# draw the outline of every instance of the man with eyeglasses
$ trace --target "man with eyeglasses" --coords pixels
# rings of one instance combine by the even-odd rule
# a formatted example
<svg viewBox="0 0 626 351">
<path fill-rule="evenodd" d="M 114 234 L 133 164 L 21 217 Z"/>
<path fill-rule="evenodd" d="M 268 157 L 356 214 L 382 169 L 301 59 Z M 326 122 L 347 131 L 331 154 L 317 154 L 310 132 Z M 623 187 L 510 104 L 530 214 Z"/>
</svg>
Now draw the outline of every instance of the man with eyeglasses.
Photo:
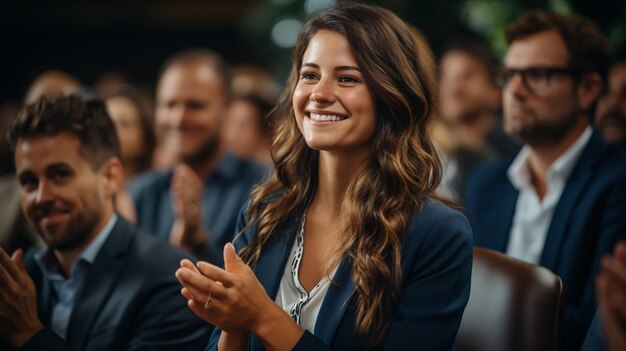
<svg viewBox="0 0 626 351">
<path fill-rule="evenodd" d="M 498 80 L 503 92 L 504 127 L 507 133 L 520 140 L 524 145 L 521 151 L 513 158 L 479 169 L 469 181 L 466 203 L 477 227 L 476 245 L 502 251 L 515 258 L 549 268 L 561 277 L 564 287 L 564 307 L 563 350 L 578 350 L 595 312 L 593 279 L 597 272 L 602 255 L 611 251 L 614 245 L 626 232 L 626 155 L 605 143 L 599 133 L 593 130 L 590 125 L 595 106 L 604 88 L 609 52 L 607 41 L 596 26 L 588 20 L 577 16 L 564 16 L 546 12 L 530 12 L 523 15 L 510 25 L 507 31 L 508 50 Z"/>
</svg>

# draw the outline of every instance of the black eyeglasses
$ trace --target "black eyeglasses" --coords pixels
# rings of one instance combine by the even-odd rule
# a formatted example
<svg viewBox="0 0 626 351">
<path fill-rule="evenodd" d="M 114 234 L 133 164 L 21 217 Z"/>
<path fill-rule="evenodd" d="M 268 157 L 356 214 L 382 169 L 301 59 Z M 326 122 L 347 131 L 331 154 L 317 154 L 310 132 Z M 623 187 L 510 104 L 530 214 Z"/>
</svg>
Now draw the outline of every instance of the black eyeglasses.
<svg viewBox="0 0 626 351">
<path fill-rule="evenodd" d="M 538 94 L 544 93 L 551 87 L 553 78 L 556 75 L 562 75 L 577 76 L 579 72 L 578 70 L 572 68 L 550 67 L 531 67 L 523 69 L 501 68 L 496 76 L 496 84 L 500 89 L 504 89 L 515 75 L 520 74 L 522 82 L 527 89 L 533 93 Z"/>
</svg>

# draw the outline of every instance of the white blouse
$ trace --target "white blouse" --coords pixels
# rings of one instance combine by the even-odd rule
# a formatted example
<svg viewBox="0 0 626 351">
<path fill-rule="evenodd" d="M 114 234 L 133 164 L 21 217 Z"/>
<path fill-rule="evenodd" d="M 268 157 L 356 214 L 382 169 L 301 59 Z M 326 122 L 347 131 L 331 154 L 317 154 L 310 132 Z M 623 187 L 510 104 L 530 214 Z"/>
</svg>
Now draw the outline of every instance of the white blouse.
<svg viewBox="0 0 626 351">
<path fill-rule="evenodd" d="M 314 332 L 316 321 L 325 296 L 330 285 L 331 280 L 325 276 L 321 280 L 311 291 L 307 292 L 300 282 L 298 274 L 304 247 L 304 229 L 306 221 L 306 213 L 303 217 L 302 223 L 295 240 L 282 276 L 275 302 L 286 312 L 287 312 L 298 325 L 312 333 Z M 334 275 L 336 269 L 331 273 Z"/>
</svg>

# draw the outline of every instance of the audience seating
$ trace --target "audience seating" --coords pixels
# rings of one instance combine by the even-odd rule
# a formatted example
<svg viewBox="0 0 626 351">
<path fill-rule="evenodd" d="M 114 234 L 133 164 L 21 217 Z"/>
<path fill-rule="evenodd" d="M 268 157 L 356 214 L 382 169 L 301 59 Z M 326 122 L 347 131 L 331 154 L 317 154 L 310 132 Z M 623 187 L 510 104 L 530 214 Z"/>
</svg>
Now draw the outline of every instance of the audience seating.
<svg viewBox="0 0 626 351">
<path fill-rule="evenodd" d="M 457 338 L 458 351 L 535 351 L 560 350 L 563 307 L 563 289 L 561 279 L 546 268 L 516 260 L 496 251 L 483 248 L 474 248 L 474 255 L 470 298 L 462 320 Z"/>
</svg>

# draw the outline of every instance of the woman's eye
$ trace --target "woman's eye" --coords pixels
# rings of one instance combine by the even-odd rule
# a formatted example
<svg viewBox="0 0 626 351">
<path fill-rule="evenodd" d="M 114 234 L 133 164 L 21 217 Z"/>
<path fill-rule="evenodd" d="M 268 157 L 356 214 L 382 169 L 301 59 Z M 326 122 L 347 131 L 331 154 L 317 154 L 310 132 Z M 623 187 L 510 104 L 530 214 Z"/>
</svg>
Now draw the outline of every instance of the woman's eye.
<svg viewBox="0 0 626 351">
<path fill-rule="evenodd" d="M 339 80 L 342 83 L 358 83 L 360 82 L 357 78 L 352 76 L 344 75 L 345 76 L 341 76 Z"/>
<path fill-rule="evenodd" d="M 317 75 L 313 73 L 309 72 L 302 72 L 300 75 L 300 79 L 305 80 L 312 80 L 317 78 Z"/>
</svg>

